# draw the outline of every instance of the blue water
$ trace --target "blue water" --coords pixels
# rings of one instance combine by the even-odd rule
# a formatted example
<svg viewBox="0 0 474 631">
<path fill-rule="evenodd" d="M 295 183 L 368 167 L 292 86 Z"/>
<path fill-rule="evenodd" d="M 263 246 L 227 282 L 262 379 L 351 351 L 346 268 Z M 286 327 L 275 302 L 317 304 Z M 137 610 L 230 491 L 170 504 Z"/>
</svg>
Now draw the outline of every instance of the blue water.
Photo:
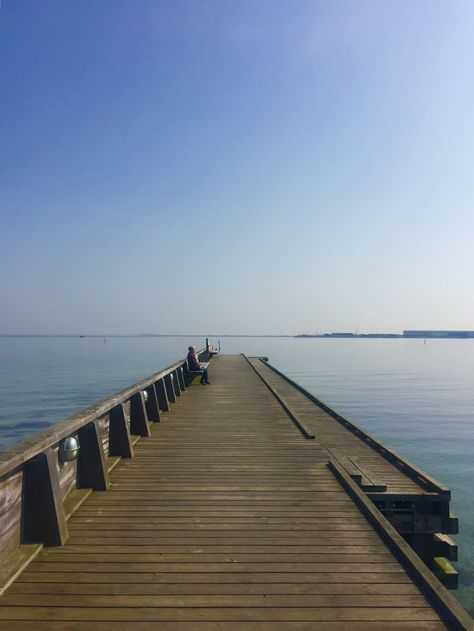
<svg viewBox="0 0 474 631">
<path fill-rule="evenodd" d="M 314 394 L 367 429 L 452 490 L 452 509 L 459 514 L 461 531 L 458 537 L 460 561 L 457 565 L 462 585 L 456 596 L 472 611 L 474 602 L 474 340 L 358 339 L 232 338 L 221 338 L 222 352 L 269 356 L 272 363 Z M 204 339 L 176 337 L 164 338 L 103 338 L 0 338 L 0 449 L 141 379 L 184 356 L 188 345 L 204 346 Z"/>
</svg>

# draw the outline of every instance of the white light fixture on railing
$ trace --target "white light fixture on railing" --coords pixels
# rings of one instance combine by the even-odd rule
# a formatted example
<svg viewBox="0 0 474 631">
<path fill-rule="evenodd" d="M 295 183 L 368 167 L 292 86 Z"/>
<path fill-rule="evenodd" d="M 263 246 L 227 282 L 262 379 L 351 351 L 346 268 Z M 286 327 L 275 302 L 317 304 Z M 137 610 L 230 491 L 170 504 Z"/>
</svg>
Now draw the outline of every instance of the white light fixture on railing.
<svg viewBox="0 0 474 631">
<path fill-rule="evenodd" d="M 72 461 L 76 459 L 80 448 L 78 439 L 74 436 L 69 436 L 61 441 L 59 445 L 59 457 L 62 462 Z"/>
<path fill-rule="evenodd" d="M 148 394 L 147 390 L 143 390 L 142 392 L 143 396 L 143 399 L 145 403 L 148 401 Z"/>
</svg>

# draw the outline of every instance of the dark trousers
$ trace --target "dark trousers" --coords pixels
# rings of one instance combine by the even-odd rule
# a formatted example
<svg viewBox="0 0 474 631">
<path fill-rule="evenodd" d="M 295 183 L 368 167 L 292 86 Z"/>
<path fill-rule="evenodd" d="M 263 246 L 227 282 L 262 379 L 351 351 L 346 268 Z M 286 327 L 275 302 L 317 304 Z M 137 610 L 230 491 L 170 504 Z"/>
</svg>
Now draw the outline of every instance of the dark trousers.
<svg viewBox="0 0 474 631">
<path fill-rule="evenodd" d="M 200 382 L 201 384 L 205 383 L 209 383 L 208 378 L 208 371 L 206 368 L 202 368 L 202 376 Z"/>
</svg>

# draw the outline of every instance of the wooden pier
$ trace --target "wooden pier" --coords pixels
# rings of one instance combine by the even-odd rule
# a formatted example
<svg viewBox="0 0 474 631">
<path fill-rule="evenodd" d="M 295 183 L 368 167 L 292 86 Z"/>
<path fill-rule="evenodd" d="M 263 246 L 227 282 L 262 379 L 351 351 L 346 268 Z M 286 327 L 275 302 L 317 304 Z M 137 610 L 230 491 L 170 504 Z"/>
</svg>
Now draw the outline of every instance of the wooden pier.
<svg viewBox="0 0 474 631">
<path fill-rule="evenodd" d="M 449 491 L 358 427 L 317 400 L 261 359 L 238 356 L 213 357 L 209 369 L 211 385 L 200 386 L 181 362 L 0 454 L 0 512 L 3 594 L 0 598 L 0 628 L 6 631 L 35 630 L 229 631 L 318 630 L 337 631 L 473 629 L 473 621 L 428 567 L 448 581 L 455 547 L 447 535 L 457 529 L 457 521 L 449 512 Z M 62 462 L 59 453 L 61 442 L 69 435 L 79 436 L 79 455 L 76 461 Z"/>
</svg>

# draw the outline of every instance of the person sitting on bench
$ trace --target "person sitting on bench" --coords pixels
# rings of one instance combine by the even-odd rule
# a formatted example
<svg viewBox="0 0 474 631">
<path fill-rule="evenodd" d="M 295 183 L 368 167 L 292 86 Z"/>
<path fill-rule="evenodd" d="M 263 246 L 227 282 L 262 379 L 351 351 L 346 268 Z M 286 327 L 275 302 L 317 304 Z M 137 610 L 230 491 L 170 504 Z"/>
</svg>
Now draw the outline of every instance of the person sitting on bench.
<svg viewBox="0 0 474 631">
<path fill-rule="evenodd" d="M 189 351 L 187 357 L 188 369 L 192 372 L 199 372 L 203 374 L 200 381 L 201 385 L 210 384 L 208 377 L 208 373 L 207 368 L 202 365 L 199 361 L 196 355 L 196 350 L 194 346 L 190 346 L 188 349 Z"/>
</svg>

